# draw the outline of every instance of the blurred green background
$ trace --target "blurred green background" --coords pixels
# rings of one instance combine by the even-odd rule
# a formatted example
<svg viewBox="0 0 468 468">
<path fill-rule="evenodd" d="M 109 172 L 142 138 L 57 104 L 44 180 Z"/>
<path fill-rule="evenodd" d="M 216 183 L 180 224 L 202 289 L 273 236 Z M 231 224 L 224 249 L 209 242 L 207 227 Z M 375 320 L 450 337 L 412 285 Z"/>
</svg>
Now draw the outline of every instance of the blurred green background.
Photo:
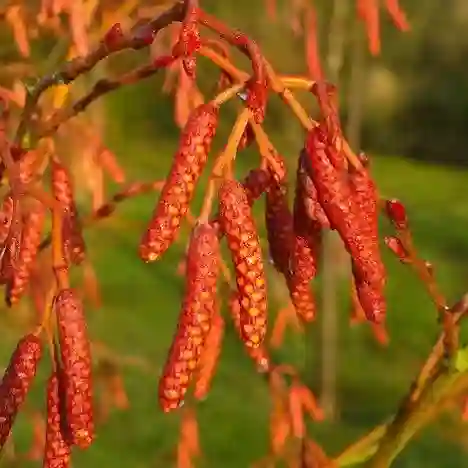
<svg viewBox="0 0 468 468">
<path fill-rule="evenodd" d="M 468 35 L 468 3 L 464 0 L 401 0 L 413 29 L 404 35 L 394 28 L 386 14 L 382 12 L 382 55 L 374 59 L 366 55 L 362 63 L 363 114 L 361 147 L 372 156 L 374 174 L 383 196 L 400 198 L 407 207 L 420 255 L 433 262 L 440 286 L 452 303 L 468 290 L 468 176 L 466 150 L 468 142 Z M 138 242 L 157 197 L 153 193 L 122 204 L 116 215 L 86 231 L 89 253 L 98 274 L 103 300 L 102 309 L 87 308 L 91 335 L 121 355 L 138 356 L 153 366 L 154 376 L 129 366 L 123 370 L 131 405 L 129 411 L 115 412 L 99 430 L 96 442 L 87 452 L 75 452 L 73 468 L 96 467 L 143 468 L 172 467 L 180 415 L 162 415 L 157 403 L 157 375 L 165 359 L 175 327 L 184 280 L 174 272 L 184 250 L 188 231 L 184 230 L 179 240 L 157 264 L 145 265 L 136 257 Z M 339 421 L 311 424 L 311 434 L 333 455 L 391 415 L 439 333 L 434 307 L 414 275 L 385 251 L 384 256 L 389 271 L 388 298 L 388 323 L 391 340 L 388 349 L 377 346 L 367 325 L 351 328 L 348 323 L 349 307 L 348 286 L 345 280 L 339 286 L 340 321 L 338 381 Z M 219 368 L 209 398 L 198 406 L 204 460 L 198 466 L 214 468 L 244 468 L 262 457 L 268 449 L 268 388 L 263 378 L 257 375 L 232 328 L 228 327 Z M 173 121 L 172 98 L 161 93 L 163 75 L 121 90 L 104 100 L 106 141 L 124 167 L 129 180 L 151 180 L 165 177 L 177 144 L 178 129 Z M 281 73 L 307 73 L 304 63 L 303 37 L 294 36 L 288 23 L 290 8 L 285 1 L 279 2 L 278 21 L 269 19 L 260 0 L 202 0 L 204 8 L 252 35 Z M 397 468 L 466 467 L 468 426 L 464 426 L 457 408 L 417 437 L 394 464 Z M 272 139 L 288 160 L 292 172 L 304 135 L 280 101 L 272 98 L 266 125 Z M 318 328 L 315 324 L 307 341 L 291 332 L 276 358 L 297 365 L 312 388 L 318 388 Z M 341 79 L 343 121 L 348 115 L 347 97 L 353 53 L 350 35 L 356 18 L 352 1 L 345 38 L 346 48 Z M 6 316 L 2 330 L 1 359 L 5 364 L 21 332 L 13 327 Z M 26 415 L 20 415 L 14 436 L 18 452 L 27 450 L 33 435 Z M 287 298 L 278 292 L 280 280 L 272 268 L 268 268 L 272 317 Z M 321 31 L 321 44 L 326 44 L 331 2 L 316 0 Z M 199 60 L 201 88 L 211 90 L 218 76 L 203 58 Z M 238 155 L 238 175 L 257 165 L 259 159 L 252 148 Z M 234 117 L 233 106 L 227 106 L 215 146 L 221 148 Z M 35 406 L 42 406 L 46 365 L 30 397 Z M 132 55 L 124 54 L 110 64 L 111 69 L 125 69 L 138 62 Z M 49 50 L 49 44 L 42 42 L 35 53 L 39 57 Z M 255 208 L 263 232 L 262 201 Z M 315 113 L 309 95 L 302 101 Z M 21 467 L 38 466 L 37 462 L 19 462 Z M 200 204 L 201 187 L 194 205 L 195 213 Z M 382 233 L 391 234 L 391 228 L 382 224 Z"/>
</svg>

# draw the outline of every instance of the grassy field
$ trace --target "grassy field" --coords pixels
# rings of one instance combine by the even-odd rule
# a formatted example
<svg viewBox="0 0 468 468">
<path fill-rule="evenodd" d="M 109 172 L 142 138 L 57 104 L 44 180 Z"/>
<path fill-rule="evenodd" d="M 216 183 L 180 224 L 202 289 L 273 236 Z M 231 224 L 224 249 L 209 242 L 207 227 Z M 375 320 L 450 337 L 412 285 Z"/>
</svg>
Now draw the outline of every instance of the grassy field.
<svg viewBox="0 0 468 468">
<path fill-rule="evenodd" d="M 100 428 L 97 441 L 89 451 L 76 454 L 74 468 L 116 466 L 120 468 L 171 467 L 171 458 L 177 435 L 178 415 L 163 415 L 159 410 L 157 400 L 157 376 L 166 355 L 176 322 L 183 283 L 175 274 L 175 268 L 184 246 L 182 241 L 171 249 L 159 263 L 144 266 L 136 257 L 137 244 L 156 197 L 151 195 L 124 204 L 114 218 L 101 223 L 88 232 L 89 253 L 99 275 L 104 305 L 100 310 L 88 309 L 91 335 L 121 355 L 138 356 L 154 368 L 154 376 L 129 367 L 123 371 L 131 403 L 130 411 L 114 413 L 106 424 Z M 342 317 L 339 391 L 342 419 L 339 424 L 319 423 L 311 431 L 331 453 L 337 453 L 356 437 L 373 427 L 391 414 L 437 334 L 436 314 L 423 289 L 408 270 L 387 254 L 385 258 L 390 274 L 388 292 L 391 344 L 388 349 L 378 348 L 366 327 L 349 329 L 346 313 L 348 309 L 347 298 L 342 296 Z M 468 224 L 468 207 L 463 202 L 464 189 L 468 184 L 468 173 L 414 164 L 395 158 L 377 157 L 374 163 L 374 172 L 384 195 L 401 198 L 407 205 L 416 241 L 422 256 L 434 262 L 439 281 L 449 298 L 454 300 L 466 290 L 468 274 L 468 243 L 466 239 Z M 255 372 L 232 330 L 228 328 L 219 369 L 209 398 L 199 406 L 203 446 L 206 458 L 199 466 L 208 467 L 242 468 L 263 455 L 267 448 L 268 395 L 265 383 Z M 464 446 L 468 432 L 460 425 L 455 433 L 447 424 L 440 424 L 424 432 L 403 454 L 395 466 L 413 468 L 449 466 L 454 468 L 464 466 Z M 164 175 L 170 161 L 164 156 L 175 142 L 161 144 L 153 158 L 146 149 L 133 146 L 131 153 L 123 146 L 122 154 L 145 154 L 144 163 L 136 165 L 129 157 L 125 158 L 129 172 L 133 177 L 150 178 Z M 302 336 L 290 335 L 280 357 L 303 367 L 305 346 L 313 350 L 315 338 L 304 344 Z M 19 450 L 25 450 L 32 434 L 23 415 L 14 434 Z M 20 333 L 9 331 L 4 334 L 1 355 L 6 359 Z M 41 406 L 43 398 L 42 389 L 47 370 L 45 364 L 31 401 Z M 309 363 L 309 369 L 303 369 L 310 381 L 315 381 L 316 366 Z M 279 304 L 271 304 L 272 314 Z M 20 466 L 35 466 L 26 462 Z"/>
</svg>

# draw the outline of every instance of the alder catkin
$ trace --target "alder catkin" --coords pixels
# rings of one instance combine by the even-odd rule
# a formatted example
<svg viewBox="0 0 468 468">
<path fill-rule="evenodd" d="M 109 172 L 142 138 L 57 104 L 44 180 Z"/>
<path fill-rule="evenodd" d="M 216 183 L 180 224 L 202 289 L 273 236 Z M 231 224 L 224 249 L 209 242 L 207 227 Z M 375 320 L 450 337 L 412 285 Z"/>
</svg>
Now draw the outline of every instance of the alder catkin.
<svg viewBox="0 0 468 468">
<path fill-rule="evenodd" d="M 250 205 L 251 205 L 266 191 L 270 184 L 272 179 L 270 171 L 259 168 L 250 171 L 247 175 L 242 182 L 244 189 Z"/>
<path fill-rule="evenodd" d="M 362 230 L 361 214 L 353 196 L 347 174 L 334 167 L 328 156 L 327 138 L 324 130 L 319 126 L 311 130 L 308 135 L 306 147 L 307 153 L 307 169 L 315 185 L 320 203 L 326 214 L 332 228 L 337 230 L 346 248 L 353 260 L 355 274 L 360 281 L 365 281 L 372 285 L 382 283 L 382 270 L 379 259 L 375 257 L 375 251 L 372 238 Z"/>
<path fill-rule="evenodd" d="M 321 223 L 313 217 L 313 213 L 306 207 L 315 206 L 316 201 L 310 198 L 311 192 L 307 190 L 307 183 L 304 165 L 304 151 L 299 155 L 296 176 L 296 185 L 294 202 L 293 221 L 294 239 L 290 263 L 290 271 L 287 277 L 287 283 L 291 300 L 298 316 L 305 322 L 311 322 L 316 316 L 316 302 L 310 282 L 317 275 L 319 251 L 321 243 L 322 229 Z"/>
<path fill-rule="evenodd" d="M 28 334 L 19 341 L 15 350 L 12 355 L 8 366 L 4 374 L 0 387 L 0 450 L 2 449 L 8 438 L 19 409 L 24 402 L 36 374 L 38 364 L 42 356 L 42 343 L 39 337 L 32 334 Z"/>
<path fill-rule="evenodd" d="M 18 302 L 27 288 L 34 263 L 38 253 L 46 213 L 45 208 L 40 202 L 35 202 L 23 218 L 23 227 L 18 259 L 13 270 L 13 274 L 7 284 L 6 295 L 5 299 L 8 306 L 12 306 Z"/>
<path fill-rule="evenodd" d="M 270 172 L 260 168 L 256 168 L 249 172 L 242 182 L 248 201 L 249 205 L 252 206 L 256 200 L 260 198 L 263 193 L 267 190 L 272 180 L 271 174 Z M 209 223 L 218 230 L 220 238 L 223 234 L 223 233 L 219 226 L 219 215 L 216 215 Z"/>
<path fill-rule="evenodd" d="M 206 341 L 200 357 L 200 361 L 194 390 L 194 397 L 199 400 L 206 398 L 210 388 L 214 376 L 221 351 L 223 336 L 224 338 L 224 320 L 217 310 L 213 317 L 210 330 L 206 338 Z"/>
<path fill-rule="evenodd" d="M 186 267 L 186 283 L 183 303 L 179 316 L 178 327 L 159 382 L 159 403 L 164 412 L 169 412 L 181 406 L 193 374 L 198 365 L 217 307 L 217 282 L 219 271 L 219 242 L 216 229 L 208 223 L 204 223 L 195 227 L 192 233 L 187 254 Z"/>
<path fill-rule="evenodd" d="M 78 265 L 82 263 L 85 257 L 86 248 L 83 236 L 81 223 L 79 219 L 78 212 L 74 197 L 72 179 L 66 167 L 53 157 L 51 164 L 51 177 L 52 191 L 56 199 L 60 204 L 63 210 L 62 226 L 63 244 L 64 255 L 68 262 Z"/>
<path fill-rule="evenodd" d="M 247 346 L 252 347 L 258 347 L 265 338 L 267 330 L 267 300 L 266 281 L 263 262 L 258 233 L 245 190 L 240 182 L 233 180 L 225 180 L 219 190 L 219 218 L 221 227 L 226 236 L 229 248 L 235 268 L 237 284 L 241 309 L 240 319 L 241 323 L 242 336 Z"/>
<path fill-rule="evenodd" d="M 57 329 L 60 347 L 60 353 L 62 368 L 67 430 L 65 435 L 68 443 L 84 449 L 89 448 L 95 436 L 93 402 L 92 367 L 91 353 L 86 321 L 82 303 L 76 291 L 72 289 L 63 289 L 57 295 L 54 301 L 54 308 L 57 319 Z"/>
<path fill-rule="evenodd" d="M 71 452 L 70 447 L 66 441 L 62 433 L 64 422 L 62 419 L 58 374 L 54 372 L 49 379 L 47 386 L 47 416 L 46 439 L 44 451 L 43 468 L 67 468 L 70 466 Z"/>
<path fill-rule="evenodd" d="M 349 178 L 352 195 L 355 203 L 359 211 L 359 217 L 356 219 L 359 224 L 361 237 L 365 239 L 365 244 L 374 269 L 374 277 L 380 281 L 375 280 L 371 283 L 362 278 L 357 270 L 358 269 L 353 259 L 353 273 L 355 273 L 355 284 L 358 297 L 368 320 L 381 322 L 386 313 L 386 303 L 384 295 L 384 291 L 386 280 L 386 271 L 380 253 L 378 233 L 378 195 L 376 186 L 370 175 L 368 159 L 363 155 L 359 156 L 363 167 L 359 169 L 355 168 L 349 168 Z"/>
<path fill-rule="evenodd" d="M 142 260 L 146 262 L 151 262 L 156 260 L 165 253 L 175 239 L 179 231 L 182 220 L 186 214 L 193 196 L 196 184 L 206 164 L 211 144 L 217 128 L 219 109 L 211 104 L 203 104 L 194 110 L 190 116 L 180 137 L 178 150 L 174 157 L 170 171 L 151 219 L 140 243 L 139 254 Z"/>
<path fill-rule="evenodd" d="M 271 361 L 266 347 L 263 344 L 256 348 L 244 346 L 248 355 L 254 362 L 258 371 L 262 373 L 268 372 L 271 368 Z M 240 316 L 240 305 L 237 291 L 231 293 L 228 306 L 236 331 L 242 339 L 242 334 Z"/>
<path fill-rule="evenodd" d="M 270 257 L 273 264 L 278 271 L 287 277 L 290 271 L 291 254 L 293 253 L 295 239 L 292 214 L 288 206 L 287 188 L 285 184 L 281 184 L 275 181 L 270 186 L 266 194 L 265 220 Z"/>
</svg>

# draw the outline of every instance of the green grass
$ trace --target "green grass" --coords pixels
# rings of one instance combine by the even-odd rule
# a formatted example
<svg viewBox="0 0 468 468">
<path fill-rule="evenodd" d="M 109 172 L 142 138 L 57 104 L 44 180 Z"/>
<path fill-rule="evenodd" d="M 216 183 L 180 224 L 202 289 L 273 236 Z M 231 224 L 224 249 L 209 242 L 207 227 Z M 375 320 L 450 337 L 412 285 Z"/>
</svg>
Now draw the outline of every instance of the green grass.
<svg viewBox="0 0 468 468">
<path fill-rule="evenodd" d="M 183 238 L 156 264 L 144 265 L 136 257 L 137 246 L 156 197 L 149 195 L 122 205 L 115 218 L 103 222 L 87 233 L 89 251 L 99 277 L 104 306 L 99 310 L 88 309 L 91 334 L 94 339 L 104 342 L 118 354 L 139 356 L 150 362 L 156 375 L 163 364 L 175 327 L 184 280 L 174 275 L 174 271 L 184 245 Z M 312 427 L 312 432 L 331 453 L 335 453 L 390 415 L 437 335 L 436 314 L 424 290 L 409 271 L 387 253 L 385 258 L 390 274 L 388 292 L 391 344 L 388 349 L 379 349 L 366 327 L 350 329 L 347 324 L 347 298 L 342 298 L 342 322 L 340 344 L 339 394 L 342 417 L 340 424 L 322 423 Z M 468 273 L 468 242 L 465 237 L 468 226 L 468 207 L 464 202 L 464 187 L 468 187 L 468 173 L 418 165 L 395 158 L 375 158 L 374 171 L 383 194 L 403 199 L 407 207 L 421 255 L 435 263 L 437 276 L 447 295 L 454 300 L 466 290 Z M 200 467 L 244 468 L 267 451 L 268 397 L 265 381 L 257 375 L 233 332 L 228 328 L 219 369 L 208 399 L 199 405 L 202 444 L 206 457 Z M 121 468 L 172 467 L 171 455 L 177 439 L 178 415 L 163 415 L 157 406 L 157 378 L 128 367 L 123 373 L 131 402 L 130 411 L 114 413 L 108 422 L 99 428 L 97 442 L 86 452 L 76 453 L 73 468 L 115 466 Z M 395 466 L 417 468 L 463 466 L 463 450 L 457 439 L 441 438 L 445 426 L 438 425 L 425 431 L 402 455 Z M 138 155 L 125 158 L 133 177 L 156 178 L 165 174 L 170 161 L 164 156 L 172 145 L 163 140 L 155 155 L 149 154 L 147 148 L 136 148 Z M 300 336 L 289 335 L 286 347 L 279 356 L 300 366 L 305 362 L 304 344 Z M 26 418 L 21 416 L 15 437 L 20 449 L 26 449 L 30 436 Z M 0 354 L 6 359 L 17 337 L 10 332 L 4 339 Z M 309 382 L 318 380 L 318 368 L 314 358 L 304 371 Z M 30 401 L 41 405 L 44 371 Z M 313 351 L 316 340 L 312 332 L 313 340 L 305 345 Z M 146 156 L 142 171 L 142 155 Z"/>
</svg>

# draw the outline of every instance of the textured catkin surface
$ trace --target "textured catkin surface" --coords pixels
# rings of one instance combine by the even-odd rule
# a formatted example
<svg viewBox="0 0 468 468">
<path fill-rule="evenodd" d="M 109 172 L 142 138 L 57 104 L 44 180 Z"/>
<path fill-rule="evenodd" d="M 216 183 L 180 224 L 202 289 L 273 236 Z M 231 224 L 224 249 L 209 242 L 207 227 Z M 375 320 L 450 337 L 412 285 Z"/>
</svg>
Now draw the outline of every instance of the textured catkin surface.
<svg viewBox="0 0 468 468">
<path fill-rule="evenodd" d="M 159 199 L 149 224 L 140 242 L 139 253 L 142 260 L 148 262 L 157 260 L 169 247 L 175 239 L 179 231 L 182 220 L 186 214 L 193 196 L 197 182 L 206 164 L 211 144 L 217 128 L 219 109 L 209 104 L 204 104 L 197 108 L 191 115 L 181 135 L 178 150 L 174 157 L 170 171 L 167 177 Z"/>
<path fill-rule="evenodd" d="M 219 217 L 221 227 L 225 234 L 234 265 L 241 309 L 240 315 L 242 336 L 246 345 L 250 347 L 258 347 L 265 338 L 267 330 L 267 294 L 263 260 L 256 226 L 245 190 L 240 182 L 233 180 L 225 180 L 221 186 L 219 192 Z"/>
<path fill-rule="evenodd" d="M 75 290 L 71 289 L 66 289 L 59 292 L 55 300 L 54 308 L 57 319 L 57 328 L 59 340 L 61 361 L 63 366 L 62 373 L 66 415 L 67 431 L 66 435 L 70 443 L 84 449 L 88 447 L 93 442 L 94 434 L 93 389 L 91 352 L 83 306 L 80 299 Z"/>
<path fill-rule="evenodd" d="M 63 243 L 65 258 L 78 266 L 85 259 L 85 244 L 82 232 L 82 228 L 78 217 L 78 213 L 73 193 L 73 189 L 72 180 L 67 168 L 54 158 L 51 162 L 51 177 L 52 191 L 56 199 L 63 208 Z"/>
<path fill-rule="evenodd" d="M 271 360 L 266 346 L 262 345 L 256 348 L 249 347 L 245 347 L 247 353 L 254 362 L 259 372 L 268 372 L 271 367 Z M 229 300 L 228 307 L 235 328 L 239 336 L 242 337 L 241 323 L 240 314 L 241 310 L 237 291 L 231 293 Z"/>
<path fill-rule="evenodd" d="M 47 397 L 47 414 L 46 441 L 44 449 L 43 468 L 68 468 L 70 465 L 71 450 L 62 433 L 62 427 L 66 421 L 62 421 L 58 373 L 53 373 L 48 381 L 46 393 Z"/>
<path fill-rule="evenodd" d="M 272 182 L 272 178 L 270 172 L 259 168 L 249 171 L 249 172 L 242 182 L 249 205 L 252 206 L 257 199 L 265 192 Z M 209 223 L 218 230 L 220 238 L 225 234 L 220 228 L 219 219 L 219 214 Z"/>
<path fill-rule="evenodd" d="M 163 371 L 159 384 L 159 403 L 164 412 L 168 412 L 177 408 L 181 405 L 193 375 L 199 363 L 209 333 L 212 325 L 212 321 L 218 307 L 216 298 L 219 269 L 219 243 L 217 230 L 208 223 L 204 223 L 194 228 L 187 253 L 185 295 L 179 316 L 178 325 Z"/>
<path fill-rule="evenodd" d="M 300 153 L 297 164 L 293 214 L 293 231 L 294 237 L 290 261 L 290 269 L 287 279 L 287 283 L 291 300 L 298 316 L 305 322 L 312 322 L 316 315 L 316 300 L 310 282 L 317 275 L 319 254 L 323 224 L 317 218 L 318 202 L 312 181 L 307 176 L 304 166 L 304 152 Z"/>
<path fill-rule="evenodd" d="M 357 295 L 367 318 L 373 321 L 381 321 L 386 313 L 386 303 L 384 295 L 384 291 L 386 280 L 386 272 L 385 267 L 381 258 L 378 236 L 378 196 L 377 189 L 370 175 L 369 169 L 363 164 L 362 170 L 352 169 L 349 177 L 351 189 L 355 202 L 359 209 L 361 215 L 359 219 L 362 233 L 368 240 L 367 242 L 368 248 L 371 253 L 373 261 L 375 280 L 371 283 L 364 280 L 355 273 L 355 283 Z M 353 263 L 353 272 L 357 269 Z"/>
<path fill-rule="evenodd" d="M 27 287 L 33 266 L 35 260 L 37 256 L 45 220 L 46 210 L 44 206 L 39 202 L 35 202 L 27 213 L 23 216 L 23 227 L 18 260 L 13 270 L 13 274 L 10 280 L 7 284 L 6 301 L 8 305 L 14 305 L 20 300 Z"/>
<path fill-rule="evenodd" d="M 271 183 L 272 179 L 270 172 L 262 169 L 257 168 L 250 171 L 245 178 L 242 183 L 249 203 L 251 205 L 265 192 Z"/>
<path fill-rule="evenodd" d="M 204 399 L 208 394 L 213 378 L 215 374 L 218 361 L 221 351 L 225 325 L 222 317 L 218 312 L 213 316 L 212 325 L 206 339 L 206 341 L 200 360 L 194 391 L 195 398 L 199 399 Z"/>
<path fill-rule="evenodd" d="M 39 338 L 34 335 L 30 334 L 21 339 L 11 357 L 0 386 L 0 449 L 3 447 L 8 437 L 20 407 L 24 401 L 36 374 L 38 364 L 42 356 L 42 344 Z"/>
<path fill-rule="evenodd" d="M 326 148 L 325 137 L 319 126 L 309 132 L 306 148 L 308 157 L 308 167 L 314 168 L 309 173 L 317 190 L 318 198 L 330 222 L 331 227 L 337 230 L 353 260 L 357 273 L 361 279 L 371 283 L 375 281 L 380 281 L 375 269 L 375 260 L 372 255 L 372 249 L 369 248 L 371 240 L 361 233 L 360 213 L 354 199 L 349 183 L 347 174 L 334 167 L 328 156 Z"/>
</svg>

